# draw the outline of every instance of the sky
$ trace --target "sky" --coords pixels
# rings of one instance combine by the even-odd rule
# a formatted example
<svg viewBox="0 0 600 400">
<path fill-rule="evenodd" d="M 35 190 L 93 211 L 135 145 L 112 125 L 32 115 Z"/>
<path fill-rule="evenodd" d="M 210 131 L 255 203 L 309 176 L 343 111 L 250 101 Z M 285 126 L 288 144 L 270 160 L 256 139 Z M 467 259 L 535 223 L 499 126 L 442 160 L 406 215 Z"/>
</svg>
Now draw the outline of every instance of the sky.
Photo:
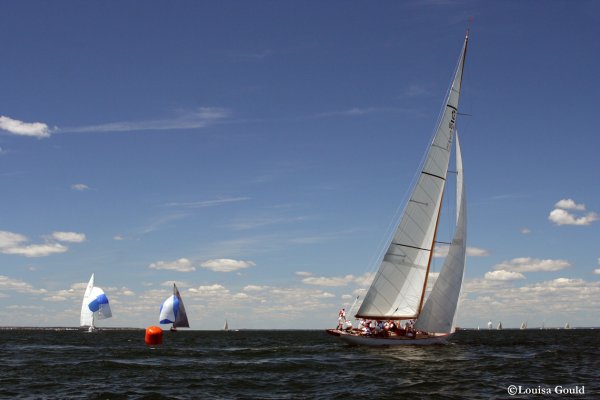
<svg viewBox="0 0 600 400">
<path fill-rule="evenodd" d="M 226 318 L 233 329 L 320 329 L 336 326 L 338 308 L 350 306 L 368 287 L 433 132 L 471 18 L 471 32 L 460 105 L 459 121 L 468 204 L 468 255 L 458 325 L 473 328 L 502 320 L 504 327 L 534 326 L 600 326 L 600 134 L 597 121 L 600 102 L 600 3 L 593 1 L 315 1 L 153 1 L 55 2 L 5 1 L 0 18 L 2 57 L 0 71 L 0 326 L 78 326 L 83 292 L 92 273 L 110 300 L 114 318 L 98 322 L 100 327 L 144 327 L 157 324 L 159 308 L 177 282 L 193 329 L 221 329 Z M 452 228 L 440 228 L 440 241 L 450 241 Z M 435 257 L 431 271 L 439 271 L 443 259 Z"/>
</svg>

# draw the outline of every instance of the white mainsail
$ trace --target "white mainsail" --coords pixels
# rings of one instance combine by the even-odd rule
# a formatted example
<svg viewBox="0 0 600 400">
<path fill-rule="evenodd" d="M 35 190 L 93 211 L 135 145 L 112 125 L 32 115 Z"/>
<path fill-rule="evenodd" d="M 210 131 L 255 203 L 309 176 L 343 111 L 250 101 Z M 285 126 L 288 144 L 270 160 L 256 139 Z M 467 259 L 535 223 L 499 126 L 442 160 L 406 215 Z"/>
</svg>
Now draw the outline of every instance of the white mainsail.
<svg viewBox="0 0 600 400">
<path fill-rule="evenodd" d="M 423 302 L 428 272 L 434 245 L 442 197 L 446 179 L 458 109 L 460 91 L 468 41 L 467 34 L 444 108 L 431 144 L 429 148 L 420 174 L 414 187 L 399 224 L 372 283 L 356 316 L 360 318 L 387 319 L 415 318 L 419 315 Z"/>
<path fill-rule="evenodd" d="M 172 323 L 173 328 L 181 327 L 185 327 L 189 328 L 189 324 L 186 311 L 179 292 L 175 284 L 173 286 L 173 294 L 166 299 L 161 306 L 160 310 L 159 323 L 162 324 L 167 324 Z"/>
<path fill-rule="evenodd" d="M 85 291 L 82 303 L 82 307 L 80 317 L 80 326 L 85 327 L 95 328 L 95 321 L 112 317 L 112 314 L 108 299 L 104 292 L 101 288 L 94 286 L 94 274 L 92 274 Z"/>
<path fill-rule="evenodd" d="M 523 330 L 527 329 L 527 321 L 525 321 L 521 324 L 520 329 Z"/>
<path fill-rule="evenodd" d="M 455 317 L 463 280 L 464 274 L 466 247 L 466 200 L 463 175 L 462 156 L 457 132 L 456 139 L 457 199 L 457 216 L 455 233 L 443 266 L 428 298 L 423 307 L 415 326 L 417 330 L 440 333 L 453 331 Z"/>
<path fill-rule="evenodd" d="M 223 329 L 224 331 L 228 331 L 229 330 L 228 323 L 227 319 L 226 318 L 225 323 Z"/>
</svg>

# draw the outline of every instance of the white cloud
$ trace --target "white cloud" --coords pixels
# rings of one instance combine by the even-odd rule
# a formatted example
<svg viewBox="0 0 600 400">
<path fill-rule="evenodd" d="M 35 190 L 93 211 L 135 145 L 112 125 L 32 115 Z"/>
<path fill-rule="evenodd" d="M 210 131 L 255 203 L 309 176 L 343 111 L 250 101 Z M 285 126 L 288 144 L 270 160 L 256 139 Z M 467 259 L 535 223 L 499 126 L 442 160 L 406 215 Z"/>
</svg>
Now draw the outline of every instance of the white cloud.
<svg viewBox="0 0 600 400">
<path fill-rule="evenodd" d="M 174 202 L 166 204 L 165 206 L 172 207 L 199 208 L 211 207 L 229 203 L 233 202 L 237 202 L 249 200 L 251 198 L 245 197 L 229 197 L 227 198 L 222 198 L 211 200 L 207 200 L 192 202 Z"/>
<path fill-rule="evenodd" d="M 50 137 L 50 132 L 49 128 L 47 124 L 38 122 L 30 123 L 25 122 L 17 120 L 4 116 L 0 116 L 0 129 L 4 130 L 12 134 L 24 136 L 30 136 L 40 138 L 46 138 Z"/>
<path fill-rule="evenodd" d="M 85 241 L 86 239 L 86 235 L 82 233 L 70 232 L 53 232 L 52 237 L 56 240 L 61 242 L 80 243 Z"/>
<path fill-rule="evenodd" d="M 298 271 L 294 273 L 298 276 L 306 277 L 314 275 L 313 274 L 309 272 L 303 271 Z"/>
<path fill-rule="evenodd" d="M 577 204 L 574 200 L 569 198 L 570 199 L 562 199 L 555 204 L 555 208 L 551 211 L 548 217 L 549 220 L 557 225 L 573 225 L 580 226 L 589 225 L 593 222 L 599 220 L 600 216 L 595 212 L 589 212 L 582 216 L 578 216 L 566 210 L 579 211 L 581 212 L 586 210 L 585 204 Z"/>
<path fill-rule="evenodd" d="M 531 230 L 529 228 L 525 227 L 523 228 L 522 228 L 520 232 L 523 234 L 530 234 L 531 232 Z"/>
<path fill-rule="evenodd" d="M 578 226 L 589 225 L 593 222 L 598 220 L 600 217 L 597 213 L 593 212 L 589 212 L 584 216 L 578 217 L 562 209 L 556 208 L 549 213 L 548 219 L 557 225 L 574 225 Z"/>
<path fill-rule="evenodd" d="M 129 121 L 124 121 L 95 125 L 65 128 L 60 129 L 61 132 L 124 132 L 146 130 L 167 130 L 186 129 L 201 128 L 225 119 L 231 114 L 230 111 L 222 108 L 208 107 L 201 107 L 197 109 L 189 111 L 182 111 L 172 118 L 153 120 Z"/>
<path fill-rule="evenodd" d="M 500 270 L 520 272 L 556 271 L 561 270 L 571 266 L 571 265 L 568 261 L 559 259 L 538 259 L 527 257 L 523 257 L 519 258 L 515 258 L 511 260 L 503 262 L 494 266 L 493 270 Z"/>
<path fill-rule="evenodd" d="M 204 262 L 199 266 L 209 269 L 213 271 L 222 272 L 230 272 L 255 266 L 256 264 L 252 261 L 239 260 L 229 259 L 212 259 Z"/>
<path fill-rule="evenodd" d="M 341 277 L 317 277 L 310 275 L 302 275 L 296 272 L 296 274 L 301 276 L 305 276 L 302 280 L 302 282 L 309 285 L 322 286 L 335 287 L 346 286 L 351 283 L 357 284 L 363 286 L 369 286 L 373 280 L 374 274 L 370 273 L 366 273 L 361 276 L 355 276 L 351 274 L 346 275 Z"/>
<path fill-rule="evenodd" d="M 192 265 L 191 261 L 185 258 L 181 258 L 172 262 L 160 261 L 149 264 L 148 268 L 160 270 L 172 270 L 182 272 L 192 272 L 196 270 Z"/>
<path fill-rule="evenodd" d="M 0 291 L 15 291 L 19 293 L 37 294 L 41 294 L 46 293 L 46 289 L 36 289 L 30 284 L 21 280 L 17 279 L 13 279 L 7 276 L 0 275 Z"/>
<path fill-rule="evenodd" d="M 567 210 L 572 210 L 585 211 L 586 207 L 585 204 L 577 204 L 574 200 L 570 199 L 562 199 L 555 204 L 555 208 L 559 208 Z"/>
<path fill-rule="evenodd" d="M 485 279 L 489 280 L 500 281 L 509 281 L 516 280 L 525 279 L 525 276 L 519 272 L 510 271 L 502 270 L 496 270 L 494 271 L 490 271 L 485 274 Z"/>
<path fill-rule="evenodd" d="M 594 273 L 600 275 L 600 268 L 596 269 L 595 268 Z"/>
<path fill-rule="evenodd" d="M 0 231 L 0 253 L 15 255 L 21 255 L 27 257 L 41 257 L 68 251 L 68 247 L 60 243 L 53 242 L 57 241 L 78 243 L 85 240 L 85 234 L 70 232 L 55 232 L 50 235 L 45 235 L 46 243 L 40 244 L 27 244 L 29 241 L 27 237 L 23 235 L 6 231 Z"/>
<path fill-rule="evenodd" d="M 474 247 L 466 247 L 466 255 L 470 257 L 484 257 L 489 256 L 489 251 L 485 249 Z M 450 246 L 445 244 L 439 244 L 441 245 L 436 245 L 434 249 L 434 253 L 433 257 L 438 258 L 442 258 L 447 256 L 449 251 Z"/>
<path fill-rule="evenodd" d="M 71 185 L 71 189 L 78 191 L 82 191 L 89 190 L 89 186 L 86 185 L 82 183 L 79 183 Z"/>
<path fill-rule="evenodd" d="M 15 247 L 5 248 L 0 249 L 1 252 L 5 254 L 17 255 L 21 255 L 27 257 L 42 257 L 47 256 L 52 254 L 63 253 L 67 251 L 69 248 L 59 243 L 48 243 L 46 244 L 36 244 L 32 245 Z"/>
</svg>

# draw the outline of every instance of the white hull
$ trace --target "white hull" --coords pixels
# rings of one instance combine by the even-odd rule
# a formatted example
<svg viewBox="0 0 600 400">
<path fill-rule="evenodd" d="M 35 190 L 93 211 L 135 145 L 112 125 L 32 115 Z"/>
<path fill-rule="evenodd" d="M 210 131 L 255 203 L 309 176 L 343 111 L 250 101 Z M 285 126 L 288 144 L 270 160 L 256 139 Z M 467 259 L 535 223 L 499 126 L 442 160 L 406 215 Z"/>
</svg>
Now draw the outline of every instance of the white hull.
<svg viewBox="0 0 600 400">
<path fill-rule="evenodd" d="M 427 336 L 413 338 L 409 338 L 405 336 L 387 337 L 375 337 L 352 334 L 336 330 L 329 330 L 328 333 L 338 337 L 343 341 L 350 344 L 372 346 L 392 346 L 407 345 L 411 346 L 418 345 L 426 345 L 445 344 L 452 334 L 434 334 Z"/>
</svg>

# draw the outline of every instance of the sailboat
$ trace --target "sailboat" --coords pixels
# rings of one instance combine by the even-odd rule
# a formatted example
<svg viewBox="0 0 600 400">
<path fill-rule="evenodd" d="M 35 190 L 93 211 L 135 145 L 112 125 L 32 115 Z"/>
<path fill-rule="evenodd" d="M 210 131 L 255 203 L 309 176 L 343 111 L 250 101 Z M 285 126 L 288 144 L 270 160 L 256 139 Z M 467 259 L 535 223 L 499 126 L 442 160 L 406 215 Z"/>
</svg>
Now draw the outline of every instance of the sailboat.
<svg viewBox="0 0 600 400">
<path fill-rule="evenodd" d="M 97 330 L 95 323 L 96 320 L 106 319 L 112 317 L 112 314 L 108 299 L 104 292 L 101 288 L 94 286 L 94 274 L 92 274 L 85 291 L 82 303 L 80 318 L 80 327 L 88 327 L 88 332 L 93 332 Z"/>
<path fill-rule="evenodd" d="M 527 321 L 526 321 L 522 322 L 522 323 L 520 327 L 521 330 L 523 330 L 527 329 Z"/>
<path fill-rule="evenodd" d="M 189 324 L 186 311 L 179 292 L 174 282 L 173 287 L 173 294 L 166 299 L 161 306 L 160 310 L 159 323 L 162 324 L 172 324 L 171 331 L 176 332 L 178 327 L 189 328 Z"/>
<path fill-rule="evenodd" d="M 225 323 L 223 329 L 223 331 L 227 331 L 229 330 L 228 323 L 227 319 L 226 318 Z"/>
<path fill-rule="evenodd" d="M 493 327 L 493 324 L 491 320 L 487 323 L 487 326 L 490 331 Z"/>
<path fill-rule="evenodd" d="M 570 323 L 568 322 L 567 322 L 564 327 L 564 329 L 571 329 Z"/>
<path fill-rule="evenodd" d="M 379 345 L 433 344 L 445 342 L 455 330 L 454 322 L 464 274 L 466 246 L 466 203 L 461 152 L 456 127 L 459 98 L 469 35 L 467 31 L 455 73 L 433 138 L 429 146 L 415 185 L 377 272 L 371 285 L 355 317 L 367 321 L 395 321 L 395 332 L 384 331 L 377 334 L 365 328 L 363 333 L 357 330 L 328 329 L 328 333 L 352 344 Z M 425 295 L 430 267 L 436 243 L 436 236 L 453 141 L 456 135 L 456 200 L 457 210 L 455 231 L 449 251 L 438 277 L 426 301 Z M 406 330 L 396 326 L 407 320 L 415 323 Z"/>
</svg>

